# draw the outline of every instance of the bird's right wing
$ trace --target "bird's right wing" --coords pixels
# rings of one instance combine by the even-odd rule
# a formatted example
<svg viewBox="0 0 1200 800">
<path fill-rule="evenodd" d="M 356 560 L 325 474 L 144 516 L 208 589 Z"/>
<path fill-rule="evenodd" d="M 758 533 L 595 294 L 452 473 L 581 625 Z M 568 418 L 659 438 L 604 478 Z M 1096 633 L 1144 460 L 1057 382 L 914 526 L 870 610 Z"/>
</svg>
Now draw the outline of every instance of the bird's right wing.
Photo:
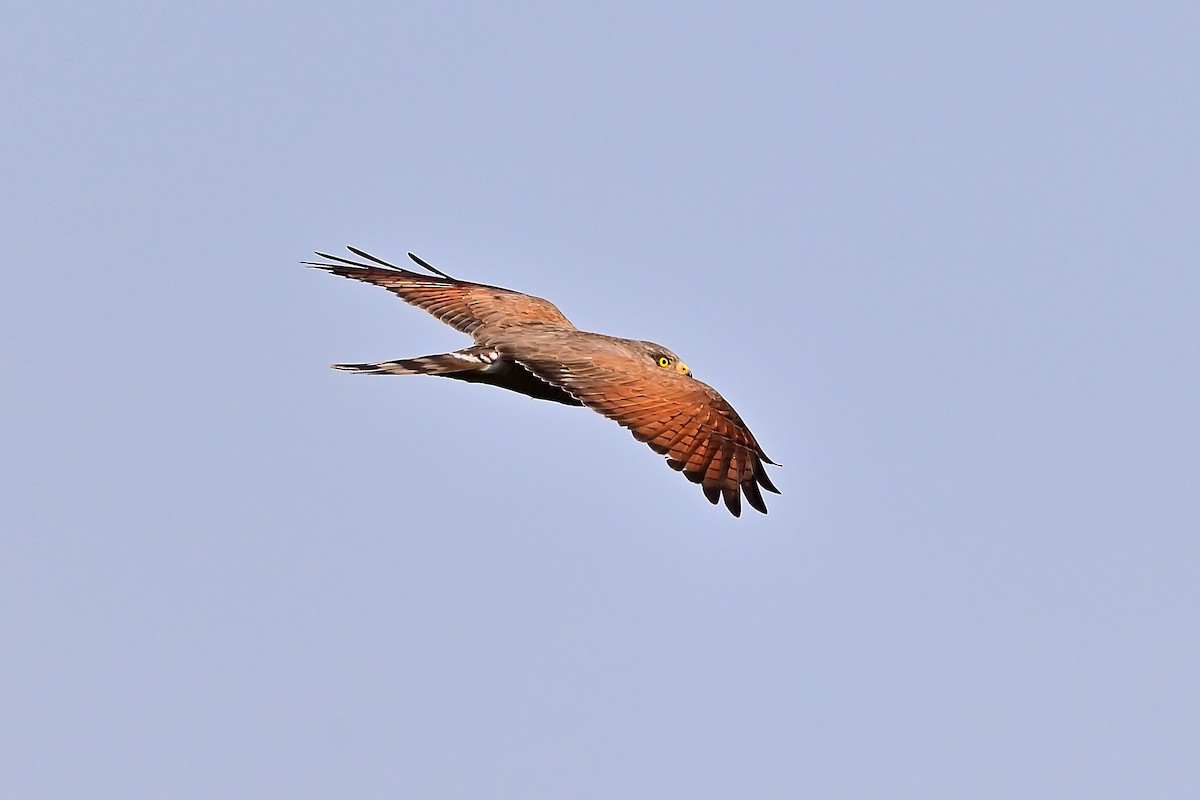
<svg viewBox="0 0 1200 800">
<path fill-rule="evenodd" d="M 742 494 L 756 511 L 767 512 L 760 488 L 779 493 L 765 471 L 764 462 L 773 464 L 737 412 L 715 389 L 696 379 L 608 350 L 588 347 L 582 336 L 577 347 L 569 343 L 575 336 L 554 337 L 558 342 L 551 347 L 500 345 L 498 349 L 543 380 L 566 391 L 587 406 L 629 429 L 635 438 L 667 458 L 668 465 L 702 487 L 708 500 L 715 504 L 721 497 L 731 514 L 740 515 Z"/>
<path fill-rule="evenodd" d="M 335 274 L 384 287 L 404 301 L 427 311 L 443 322 L 479 340 L 477 333 L 486 328 L 501 329 L 531 323 L 544 323 L 569 328 L 574 327 L 553 304 L 544 299 L 502 288 L 459 280 L 442 273 L 410 253 L 410 258 L 435 274 L 425 275 L 398 267 L 350 246 L 351 252 L 372 264 L 319 252 L 315 254 L 328 262 L 301 262 L 307 265 L 325 270 Z"/>
</svg>

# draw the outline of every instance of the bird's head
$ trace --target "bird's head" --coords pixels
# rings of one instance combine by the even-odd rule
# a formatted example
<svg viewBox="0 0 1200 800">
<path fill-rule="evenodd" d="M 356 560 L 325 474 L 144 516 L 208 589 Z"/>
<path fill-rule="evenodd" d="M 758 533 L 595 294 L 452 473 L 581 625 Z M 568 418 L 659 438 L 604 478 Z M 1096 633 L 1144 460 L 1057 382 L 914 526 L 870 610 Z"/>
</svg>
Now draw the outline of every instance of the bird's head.
<svg viewBox="0 0 1200 800">
<path fill-rule="evenodd" d="M 638 343 L 642 348 L 643 354 L 658 367 L 686 376 L 693 377 L 689 367 L 675 353 L 660 345 L 652 342 L 644 341 Z"/>
</svg>

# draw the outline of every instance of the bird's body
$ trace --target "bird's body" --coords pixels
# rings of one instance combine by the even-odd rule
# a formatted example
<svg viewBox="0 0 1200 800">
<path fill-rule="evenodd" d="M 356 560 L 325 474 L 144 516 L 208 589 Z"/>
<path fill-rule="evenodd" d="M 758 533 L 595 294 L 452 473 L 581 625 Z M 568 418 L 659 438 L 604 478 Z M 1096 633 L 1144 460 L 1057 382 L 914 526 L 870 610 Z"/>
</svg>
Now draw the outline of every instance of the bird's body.
<svg viewBox="0 0 1200 800">
<path fill-rule="evenodd" d="M 532 397 L 577 406 L 587 406 L 629 428 L 636 438 L 667 457 L 669 465 L 703 487 L 706 497 L 715 504 L 720 496 L 734 516 L 740 515 L 740 498 L 743 493 L 752 507 L 767 513 L 759 487 L 778 493 L 767 476 L 762 462 L 772 463 L 736 412 L 714 389 L 695 379 L 678 355 L 655 343 L 580 331 L 549 301 L 503 288 L 453 279 L 410 254 L 414 261 L 434 274 L 425 275 L 396 267 L 352 247 L 350 251 L 372 263 L 359 262 L 322 253 L 316 254 L 332 263 L 304 262 L 345 277 L 380 285 L 472 337 L 476 344 L 455 352 L 382 362 L 334 365 L 337 369 L 370 374 L 426 374 L 493 385 Z"/>
</svg>

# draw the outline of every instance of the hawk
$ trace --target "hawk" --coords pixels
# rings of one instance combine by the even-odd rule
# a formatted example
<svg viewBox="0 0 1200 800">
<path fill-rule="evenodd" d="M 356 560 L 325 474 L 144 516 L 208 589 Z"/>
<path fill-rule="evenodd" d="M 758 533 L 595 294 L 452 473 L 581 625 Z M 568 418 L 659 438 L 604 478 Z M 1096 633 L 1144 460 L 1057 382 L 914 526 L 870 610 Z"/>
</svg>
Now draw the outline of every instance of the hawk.
<svg viewBox="0 0 1200 800">
<path fill-rule="evenodd" d="M 740 516 L 742 494 L 755 510 L 768 513 L 759 487 L 778 494 L 763 465 L 771 462 L 741 417 L 713 388 L 694 378 L 686 364 L 673 351 L 653 342 L 625 339 L 579 330 L 550 301 L 503 288 L 455 279 L 409 252 L 409 257 L 431 274 L 423 274 L 398 267 L 353 247 L 347 248 L 363 262 L 318 252 L 324 262 L 301 262 L 334 274 L 380 286 L 474 339 L 474 345 L 454 352 L 382 362 L 332 365 L 337 369 L 364 374 L 424 374 L 493 385 L 539 399 L 590 408 L 624 426 L 691 481 L 700 484 L 707 499 L 715 505 L 720 497 L 733 516 Z"/>
</svg>

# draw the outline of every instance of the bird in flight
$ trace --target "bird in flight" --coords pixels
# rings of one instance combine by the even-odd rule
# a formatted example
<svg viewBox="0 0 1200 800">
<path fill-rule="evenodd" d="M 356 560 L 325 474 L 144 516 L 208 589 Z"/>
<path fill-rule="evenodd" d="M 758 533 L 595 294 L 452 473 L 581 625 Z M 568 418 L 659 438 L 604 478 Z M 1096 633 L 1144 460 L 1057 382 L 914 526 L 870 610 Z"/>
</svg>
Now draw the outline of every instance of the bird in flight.
<svg viewBox="0 0 1200 800">
<path fill-rule="evenodd" d="M 634 437 L 665 457 L 669 466 L 701 486 L 707 499 L 715 505 L 720 497 L 733 516 L 740 516 L 742 494 L 755 510 L 768 513 L 760 489 L 779 494 L 765 471 L 764 462 L 774 465 L 736 411 L 714 389 L 693 377 L 689 368 L 673 351 L 652 342 L 619 338 L 577 329 L 550 301 L 507 289 L 455 279 L 409 252 L 409 257 L 431 274 L 423 274 L 398 267 L 351 246 L 347 248 L 363 261 L 317 252 L 323 262 L 301 262 L 340 276 L 378 285 L 474 339 L 474 345 L 453 352 L 384 362 L 332 365 L 337 369 L 364 374 L 431 375 L 493 385 L 535 398 L 589 408 L 629 429 Z"/>
</svg>

